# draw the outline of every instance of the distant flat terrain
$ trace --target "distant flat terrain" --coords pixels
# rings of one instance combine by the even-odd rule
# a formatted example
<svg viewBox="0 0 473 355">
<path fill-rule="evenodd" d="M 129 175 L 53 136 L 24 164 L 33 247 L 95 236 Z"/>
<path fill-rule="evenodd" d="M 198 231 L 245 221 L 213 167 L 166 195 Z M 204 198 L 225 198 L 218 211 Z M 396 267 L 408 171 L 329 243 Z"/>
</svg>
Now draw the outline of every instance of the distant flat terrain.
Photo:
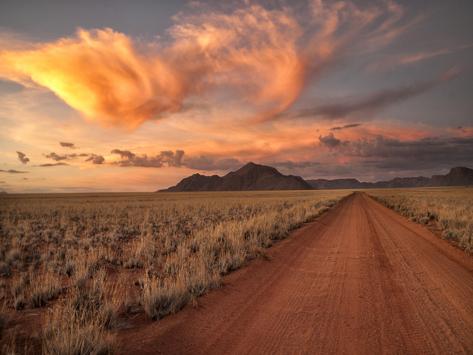
<svg viewBox="0 0 473 355">
<path fill-rule="evenodd" d="M 473 353 L 473 261 L 471 257 L 435 236 L 427 229 L 411 222 L 378 203 L 363 193 L 355 193 L 317 220 L 296 231 L 292 236 L 267 251 L 269 261 L 260 259 L 226 277 L 224 287 L 208 294 L 198 300 L 198 307 L 189 306 L 179 313 L 153 323 L 132 321 L 129 328 L 118 331 L 119 353 L 282 353 L 315 353 L 319 354 L 346 353 L 370 354 L 377 353 L 399 353 L 422 354 Z"/>
</svg>

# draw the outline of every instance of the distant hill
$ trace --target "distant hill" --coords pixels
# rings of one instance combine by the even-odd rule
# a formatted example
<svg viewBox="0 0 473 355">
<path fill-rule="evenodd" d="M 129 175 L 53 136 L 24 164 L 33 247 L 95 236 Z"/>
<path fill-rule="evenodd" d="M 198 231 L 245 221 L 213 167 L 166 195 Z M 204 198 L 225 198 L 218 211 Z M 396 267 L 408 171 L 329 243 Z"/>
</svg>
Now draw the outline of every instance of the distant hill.
<svg viewBox="0 0 473 355">
<path fill-rule="evenodd" d="M 276 169 L 272 167 L 256 164 L 251 162 L 236 171 L 229 173 L 222 177 L 216 175 L 210 176 L 195 174 L 183 179 L 175 186 L 160 191 L 176 192 L 193 191 L 239 191 L 262 190 L 302 190 L 311 189 L 311 187 L 305 180 L 298 176 L 288 175 L 283 175 Z"/>
<path fill-rule="evenodd" d="M 451 169 L 449 173 L 445 175 L 435 175 L 430 178 L 419 176 L 421 177 L 410 177 L 400 178 L 398 177 L 387 181 L 369 182 L 361 182 L 356 179 L 336 179 L 332 180 L 320 179 L 307 180 L 313 189 L 323 189 L 364 188 L 389 188 L 418 187 L 453 186 L 464 186 L 473 185 L 473 169 L 462 167 L 456 167 Z"/>
<path fill-rule="evenodd" d="M 473 169 L 468 168 L 464 167 L 456 167 L 451 169 L 449 173 L 445 175 L 436 175 L 432 176 L 431 181 L 431 186 L 456 186 L 473 185 Z"/>
<path fill-rule="evenodd" d="M 430 178 L 420 176 L 414 177 L 395 178 L 387 181 L 369 182 L 361 182 L 355 178 L 337 179 L 317 179 L 305 180 L 298 176 L 281 174 L 278 170 L 272 167 L 257 164 L 250 162 L 241 168 L 222 177 L 217 175 L 207 176 L 199 174 L 195 174 L 183 179 L 175 186 L 160 191 L 174 192 L 197 191 L 240 191 L 263 190 L 296 190 L 319 189 L 351 189 L 374 188 L 398 188 L 413 187 L 448 186 L 462 186 L 473 185 L 473 169 L 462 167 L 453 167 L 447 175 L 435 175 Z"/>
</svg>

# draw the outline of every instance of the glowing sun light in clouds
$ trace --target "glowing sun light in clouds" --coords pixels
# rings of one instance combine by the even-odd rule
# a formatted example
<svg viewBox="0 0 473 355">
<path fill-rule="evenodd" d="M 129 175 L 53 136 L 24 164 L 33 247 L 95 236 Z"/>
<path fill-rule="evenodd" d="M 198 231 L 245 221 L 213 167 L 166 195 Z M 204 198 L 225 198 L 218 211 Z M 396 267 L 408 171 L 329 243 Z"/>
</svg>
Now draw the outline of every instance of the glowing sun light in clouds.
<svg viewBox="0 0 473 355">
<path fill-rule="evenodd" d="M 166 111 L 177 111 L 180 106 L 184 91 L 181 83 L 166 64 L 156 56 L 152 58 L 142 56 L 137 53 L 131 40 L 125 35 L 109 29 L 91 31 L 79 30 L 76 38 L 60 40 L 56 42 L 37 46 L 35 49 L 20 51 L 0 51 L 0 75 L 27 85 L 36 84 L 48 88 L 69 105 L 82 113 L 88 118 L 110 125 L 119 125 L 131 128 L 135 127 L 153 115 Z"/>
<path fill-rule="evenodd" d="M 314 1 L 314 12 L 305 23 L 288 8 L 269 10 L 259 5 L 246 6 L 227 13 L 212 11 L 202 14 L 176 16 L 176 24 L 169 29 L 170 39 L 163 43 L 138 43 L 128 36 L 108 28 L 93 30 L 79 29 L 74 37 L 63 38 L 51 43 L 29 44 L 20 49 L 15 46 L 0 51 L 0 77 L 15 81 L 27 86 L 36 85 L 47 88 L 70 106 L 83 114 L 87 119 L 108 126 L 118 126 L 131 130 L 147 120 L 161 118 L 167 114 L 181 111 L 187 99 L 214 92 L 226 92 L 231 99 L 249 107 L 256 117 L 264 120 L 288 109 L 300 95 L 311 71 L 332 59 L 340 45 L 340 38 L 337 29 L 341 27 L 350 34 L 360 29 L 360 20 L 370 21 L 375 17 L 372 10 L 360 10 L 347 2 L 336 2 L 326 5 L 320 1 Z"/>
</svg>

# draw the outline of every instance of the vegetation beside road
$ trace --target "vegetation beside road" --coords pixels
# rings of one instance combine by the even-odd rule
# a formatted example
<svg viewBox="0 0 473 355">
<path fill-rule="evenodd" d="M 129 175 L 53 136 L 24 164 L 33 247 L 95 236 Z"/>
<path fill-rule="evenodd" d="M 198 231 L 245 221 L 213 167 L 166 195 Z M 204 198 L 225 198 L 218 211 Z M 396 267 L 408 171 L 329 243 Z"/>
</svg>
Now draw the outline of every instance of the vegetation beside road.
<svg viewBox="0 0 473 355">
<path fill-rule="evenodd" d="M 3 309 L 0 321 L 3 330 L 2 351 L 23 351 L 23 347 L 41 347 L 44 353 L 103 353 L 113 348 L 113 330 L 120 321 L 131 314 L 143 312 L 151 319 L 158 319 L 176 311 L 210 289 L 219 285 L 222 276 L 262 253 L 276 241 L 285 237 L 289 231 L 314 218 L 332 206 L 350 191 L 273 191 L 269 192 L 253 192 L 129 194 L 25 195 L 8 195 L 1 197 L 0 212 L 0 267 Z M 17 332 L 13 324 L 20 328 Z"/>
<path fill-rule="evenodd" d="M 426 225 L 433 225 L 441 230 L 441 236 L 470 253 L 473 252 L 473 188 L 469 187 L 450 187 L 446 188 L 434 188 L 400 189 L 370 190 L 366 192 L 385 205 L 406 217 L 416 222 Z"/>
</svg>

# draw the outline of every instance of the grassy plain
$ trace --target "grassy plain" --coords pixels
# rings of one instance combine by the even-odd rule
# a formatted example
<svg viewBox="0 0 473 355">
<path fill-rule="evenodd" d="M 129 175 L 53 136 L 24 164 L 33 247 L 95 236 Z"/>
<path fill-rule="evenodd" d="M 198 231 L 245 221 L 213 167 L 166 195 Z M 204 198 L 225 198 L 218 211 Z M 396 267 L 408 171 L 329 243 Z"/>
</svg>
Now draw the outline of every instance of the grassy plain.
<svg viewBox="0 0 473 355">
<path fill-rule="evenodd" d="M 81 194 L 7 195 L 0 197 L 0 280 L 1 300 L 0 331 L 2 352 L 39 352 L 54 354 L 104 353 L 113 349 L 113 330 L 120 326 L 131 315 L 142 313 L 154 320 L 175 312 L 210 289 L 219 286 L 221 277 L 259 255 L 264 255 L 264 249 L 287 235 L 289 231 L 322 213 L 351 191 L 333 191 L 237 192 L 202 193 Z"/>
<path fill-rule="evenodd" d="M 427 225 L 431 225 L 439 229 L 443 238 L 448 240 L 465 250 L 469 252 L 473 252 L 473 187 L 449 187 L 447 188 L 427 188 L 405 189 L 367 190 L 366 192 L 388 207 L 407 217 L 416 222 Z"/>
</svg>

